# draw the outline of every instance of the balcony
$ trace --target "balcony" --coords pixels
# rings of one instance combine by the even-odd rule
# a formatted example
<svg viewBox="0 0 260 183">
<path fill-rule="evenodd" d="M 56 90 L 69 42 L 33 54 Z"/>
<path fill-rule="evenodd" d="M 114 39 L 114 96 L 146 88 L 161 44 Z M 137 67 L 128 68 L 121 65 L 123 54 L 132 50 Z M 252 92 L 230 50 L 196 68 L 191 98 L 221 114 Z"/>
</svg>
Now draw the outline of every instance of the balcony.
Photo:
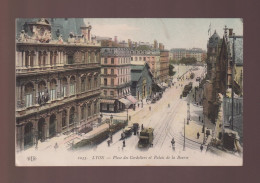
<svg viewBox="0 0 260 183">
<path fill-rule="evenodd" d="M 84 92 L 77 94 L 75 94 L 70 96 L 59 98 L 58 98 L 55 100 L 46 102 L 44 105 L 35 104 L 32 106 L 26 108 L 24 104 L 19 101 L 17 101 L 16 116 L 17 117 L 21 117 L 27 115 L 32 114 L 36 112 L 38 113 L 39 112 L 52 108 L 63 105 L 69 102 L 73 101 L 77 99 L 83 99 L 87 97 L 91 97 L 96 95 L 100 95 L 101 93 L 100 88 L 99 88 Z"/>
</svg>

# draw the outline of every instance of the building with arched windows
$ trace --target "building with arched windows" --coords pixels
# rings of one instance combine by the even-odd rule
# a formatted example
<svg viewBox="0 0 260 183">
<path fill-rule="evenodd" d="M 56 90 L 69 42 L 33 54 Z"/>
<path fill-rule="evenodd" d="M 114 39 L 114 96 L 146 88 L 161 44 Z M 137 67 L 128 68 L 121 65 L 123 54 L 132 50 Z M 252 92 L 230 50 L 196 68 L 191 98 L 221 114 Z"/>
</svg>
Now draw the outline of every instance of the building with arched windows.
<svg viewBox="0 0 260 183">
<path fill-rule="evenodd" d="M 81 25 L 82 34 L 79 36 L 72 34 L 68 35 L 68 41 L 63 39 L 62 37 L 52 38 L 52 24 L 46 19 L 40 19 L 36 21 L 26 23 L 26 30 L 21 30 L 16 42 L 16 143 L 17 151 L 23 150 L 32 146 L 40 141 L 44 141 L 59 134 L 67 134 L 71 132 L 80 132 L 92 126 L 92 124 L 98 122 L 99 115 L 100 81 L 100 44 L 90 37 L 91 26 Z"/>
</svg>

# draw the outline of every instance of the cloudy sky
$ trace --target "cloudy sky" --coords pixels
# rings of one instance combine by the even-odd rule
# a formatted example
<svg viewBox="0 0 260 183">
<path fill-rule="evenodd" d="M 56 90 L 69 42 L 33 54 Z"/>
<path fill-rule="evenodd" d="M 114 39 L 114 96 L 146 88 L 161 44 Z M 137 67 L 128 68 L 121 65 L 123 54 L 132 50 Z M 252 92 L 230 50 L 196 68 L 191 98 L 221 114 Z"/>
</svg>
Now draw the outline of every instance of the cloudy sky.
<svg viewBox="0 0 260 183">
<path fill-rule="evenodd" d="M 224 31 L 223 29 L 226 24 L 228 28 L 233 28 L 236 35 L 243 35 L 243 25 L 242 21 L 238 18 L 228 18 L 214 19 L 210 18 L 204 19 L 200 18 L 188 19 L 158 18 L 141 18 L 137 19 L 131 18 L 126 19 L 107 18 L 102 19 L 100 18 L 90 18 L 85 20 L 86 23 L 90 22 L 93 28 L 92 30 L 92 34 L 98 36 L 102 36 L 114 38 L 114 36 L 118 36 L 118 40 L 123 40 L 127 41 L 129 38 L 133 41 L 140 41 L 153 43 L 154 39 L 164 44 L 167 49 L 176 48 L 191 48 L 195 47 L 202 48 L 206 50 L 207 41 L 209 37 L 208 32 L 210 23 L 211 25 L 211 35 L 216 30 L 220 37 L 222 37 Z"/>
</svg>

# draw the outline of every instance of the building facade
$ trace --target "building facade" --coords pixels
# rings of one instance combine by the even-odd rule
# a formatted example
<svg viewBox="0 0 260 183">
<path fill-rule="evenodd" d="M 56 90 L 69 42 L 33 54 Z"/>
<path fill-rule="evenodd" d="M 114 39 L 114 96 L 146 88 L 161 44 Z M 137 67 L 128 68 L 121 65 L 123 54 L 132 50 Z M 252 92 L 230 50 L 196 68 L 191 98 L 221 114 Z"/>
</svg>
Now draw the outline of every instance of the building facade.
<svg viewBox="0 0 260 183">
<path fill-rule="evenodd" d="M 165 50 L 160 50 L 160 68 L 159 81 L 162 82 L 167 82 L 169 78 L 169 51 Z"/>
<path fill-rule="evenodd" d="M 130 87 L 131 81 L 131 56 L 129 48 L 115 47 L 103 47 L 101 50 L 101 56 L 102 54 L 101 63 L 102 68 L 101 73 L 101 85 L 102 93 L 101 98 L 102 98 L 100 106 L 102 112 L 118 112 L 124 110 L 127 105 L 129 105 L 128 101 L 124 100 L 127 96 L 131 95 Z"/>
<path fill-rule="evenodd" d="M 199 62 L 205 62 L 206 58 L 206 51 L 205 51 L 200 48 L 185 49 L 183 48 L 174 48 L 176 49 L 171 49 L 170 52 L 170 59 L 177 61 L 179 61 L 183 58 L 197 58 L 195 59 Z"/>
<path fill-rule="evenodd" d="M 131 93 L 138 101 L 147 98 L 149 98 L 152 94 L 153 75 L 152 74 L 150 70 L 150 68 L 147 62 L 141 61 L 133 61 L 131 64 Z"/>
<path fill-rule="evenodd" d="M 98 122 L 99 115 L 100 81 L 100 45 L 90 40 L 88 36 L 84 35 L 84 31 L 87 27 L 82 26 L 82 36 L 77 37 L 70 35 L 69 42 L 63 41 L 62 37 L 55 39 L 50 38 L 52 29 L 50 22 L 46 19 L 41 19 L 37 21 L 27 23 L 28 29 L 28 33 L 22 30 L 16 42 L 16 142 L 17 152 L 38 144 L 39 139 L 41 142 L 60 134 L 67 134 L 71 132 L 84 132 L 85 128 L 90 128 L 92 124 Z"/>
</svg>

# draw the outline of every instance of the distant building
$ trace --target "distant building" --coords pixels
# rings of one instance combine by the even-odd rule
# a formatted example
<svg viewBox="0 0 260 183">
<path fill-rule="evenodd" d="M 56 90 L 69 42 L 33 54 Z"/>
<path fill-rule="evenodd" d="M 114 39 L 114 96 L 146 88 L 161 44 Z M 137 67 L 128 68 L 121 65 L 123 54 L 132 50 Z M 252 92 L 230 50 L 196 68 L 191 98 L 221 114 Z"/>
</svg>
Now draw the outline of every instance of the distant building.
<svg viewBox="0 0 260 183">
<path fill-rule="evenodd" d="M 159 81 L 162 82 L 168 82 L 169 76 L 169 51 L 167 50 L 160 50 L 160 68 Z"/>
<path fill-rule="evenodd" d="M 200 48 L 185 49 L 183 48 L 174 48 L 176 49 L 171 49 L 170 52 L 169 57 L 170 55 L 170 60 L 172 57 L 172 60 L 179 61 L 183 58 L 197 58 L 195 59 L 199 62 L 205 62 L 206 56 L 206 51 L 205 51 Z"/>
</svg>

